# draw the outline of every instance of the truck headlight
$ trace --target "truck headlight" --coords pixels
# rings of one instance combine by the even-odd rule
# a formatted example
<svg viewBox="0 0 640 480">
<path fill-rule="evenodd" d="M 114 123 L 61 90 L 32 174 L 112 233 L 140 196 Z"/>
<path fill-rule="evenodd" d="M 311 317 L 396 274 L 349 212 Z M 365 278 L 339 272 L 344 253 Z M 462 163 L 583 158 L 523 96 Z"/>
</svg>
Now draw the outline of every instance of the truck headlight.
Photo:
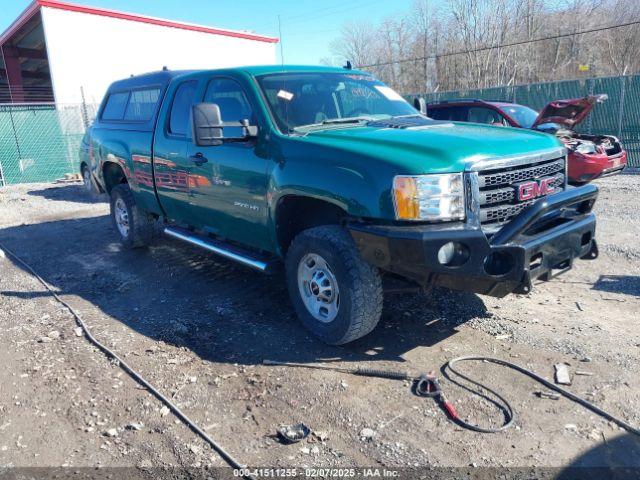
<svg viewBox="0 0 640 480">
<path fill-rule="evenodd" d="M 398 176 L 394 177 L 393 192 L 396 217 L 399 220 L 426 221 L 438 221 L 461 220 L 465 218 L 464 197 L 464 186 L 461 172 L 452 174 L 437 174 L 410 176 Z"/>
</svg>

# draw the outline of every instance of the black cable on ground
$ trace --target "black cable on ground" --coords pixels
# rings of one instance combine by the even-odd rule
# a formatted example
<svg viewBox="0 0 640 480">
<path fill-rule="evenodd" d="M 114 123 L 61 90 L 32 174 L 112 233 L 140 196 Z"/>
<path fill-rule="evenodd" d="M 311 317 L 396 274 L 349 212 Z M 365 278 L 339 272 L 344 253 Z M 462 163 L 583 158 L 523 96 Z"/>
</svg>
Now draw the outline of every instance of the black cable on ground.
<svg viewBox="0 0 640 480">
<path fill-rule="evenodd" d="M 472 430 L 485 433 L 494 433 L 504 430 L 512 425 L 515 416 L 512 408 L 508 402 L 501 396 L 478 381 L 474 380 L 454 369 L 453 366 L 457 363 L 472 361 L 477 361 L 488 362 L 507 367 L 523 374 L 531 378 L 550 389 L 557 392 L 567 398 L 592 411 L 602 417 L 615 423 L 629 432 L 640 436 L 640 429 L 634 427 L 622 420 L 608 413 L 595 405 L 565 389 L 556 385 L 537 374 L 525 368 L 510 362 L 496 358 L 480 356 L 466 356 L 453 359 L 449 361 L 444 365 L 442 370 L 448 379 L 461 386 L 468 389 L 451 378 L 446 372 L 447 368 L 456 375 L 475 385 L 492 393 L 504 403 L 504 407 L 508 420 L 503 426 L 493 429 L 480 427 L 476 425 L 468 423 L 458 418 L 456 420 L 460 425 Z M 482 395 L 478 392 L 474 392 L 480 395 Z"/>
<path fill-rule="evenodd" d="M 74 318 L 78 326 L 82 328 L 85 334 L 87 339 L 107 356 L 115 360 L 122 369 L 126 372 L 137 382 L 145 387 L 163 403 L 193 431 L 209 443 L 214 450 L 232 467 L 236 469 L 242 469 L 246 468 L 205 432 L 173 403 L 141 375 L 120 358 L 117 354 L 101 343 L 92 335 L 88 327 L 77 312 L 64 300 L 55 291 L 33 268 L 14 253 L 0 243 L 0 251 L 4 251 L 6 254 L 24 267 L 44 286 L 55 299 L 67 309 Z M 241 478 L 253 478 L 246 475 Z"/>
<path fill-rule="evenodd" d="M 453 368 L 456 363 L 472 361 L 479 361 L 492 363 L 510 368 L 531 378 L 550 389 L 577 403 L 599 415 L 615 423 L 629 432 L 640 436 L 640 430 L 565 389 L 556 385 L 535 373 L 511 362 L 491 357 L 477 356 L 465 356 L 451 359 L 442 367 L 442 371 L 449 380 L 468 390 L 469 388 L 452 379 L 447 372 L 447 368 L 453 373 L 478 387 L 490 392 L 504 404 L 502 405 L 487 397 L 483 393 L 471 390 L 473 392 L 488 399 L 502 408 L 508 421 L 500 427 L 494 428 L 486 428 L 463 421 L 457 414 L 453 420 L 460 425 L 471 430 L 484 433 L 494 433 L 503 431 L 512 425 L 515 417 L 513 409 L 506 399 L 496 392 L 479 382 L 468 377 Z M 138 373 L 122 360 L 116 354 L 93 337 L 89 329 L 80 316 L 67 302 L 63 300 L 47 282 L 29 265 L 14 253 L 7 249 L 0 243 L 0 252 L 3 251 L 27 269 L 51 294 L 57 301 L 67 308 L 78 324 L 83 330 L 88 340 L 109 357 L 117 361 L 120 367 L 129 374 L 132 378 L 145 387 L 161 401 L 189 427 L 211 445 L 214 450 L 231 466 L 237 469 L 243 469 L 244 467 L 201 429 L 176 406 Z M 374 373 L 373 371 L 362 370 L 360 374 L 365 375 Z M 377 370 L 374 376 L 379 376 Z M 246 475 L 242 478 L 252 478 Z"/>
</svg>

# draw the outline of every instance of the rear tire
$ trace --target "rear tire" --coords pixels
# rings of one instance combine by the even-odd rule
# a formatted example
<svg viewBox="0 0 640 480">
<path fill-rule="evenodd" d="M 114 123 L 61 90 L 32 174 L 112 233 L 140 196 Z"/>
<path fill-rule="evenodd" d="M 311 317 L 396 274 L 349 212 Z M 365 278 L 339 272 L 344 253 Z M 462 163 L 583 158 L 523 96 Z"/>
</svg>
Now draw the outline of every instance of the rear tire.
<svg viewBox="0 0 640 480">
<path fill-rule="evenodd" d="M 382 282 L 378 270 L 362 260 L 352 238 L 344 228 L 330 225 L 311 228 L 299 234 L 292 243 L 286 256 L 286 269 L 288 289 L 295 311 L 305 327 L 324 342 L 334 345 L 342 345 L 363 337 L 375 328 L 381 317 L 383 298 Z"/>
<path fill-rule="evenodd" d="M 120 240 L 124 247 L 128 249 L 139 248 L 147 246 L 159 232 L 158 220 L 151 214 L 138 207 L 128 184 L 119 184 L 112 189 L 110 197 L 110 204 L 111 216 L 114 227 L 119 234 Z"/>
</svg>

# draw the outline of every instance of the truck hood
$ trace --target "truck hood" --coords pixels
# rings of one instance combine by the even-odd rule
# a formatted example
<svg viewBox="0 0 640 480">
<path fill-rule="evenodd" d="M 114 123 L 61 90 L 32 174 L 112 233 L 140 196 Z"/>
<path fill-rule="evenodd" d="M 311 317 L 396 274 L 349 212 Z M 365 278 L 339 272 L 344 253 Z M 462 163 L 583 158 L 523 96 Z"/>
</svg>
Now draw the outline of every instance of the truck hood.
<svg viewBox="0 0 640 480">
<path fill-rule="evenodd" d="M 596 103 L 601 103 L 608 99 L 608 95 L 604 94 L 590 95 L 586 97 L 566 100 L 557 100 L 550 103 L 543 108 L 531 128 L 535 128 L 542 124 L 555 123 L 571 129 L 584 120 L 591 111 Z"/>
<path fill-rule="evenodd" d="M 297 138 L 303 142 L 341 150 L 357 156 L 364 156 L 396 165 L 398 170 L 407 174 L 463 172 L 468 163 L 489 159 L 536 152 L 562 146 L 554 136 L 534 131 L 513 128 L 454 122 L 439 122 L 419 117 L 414 125 L 404 120 L 400 127 L 391 120 L 386 125 L 384 121 L 370 123 L 364 126 L 347 126 L 311 132 Z"/>
</svg>

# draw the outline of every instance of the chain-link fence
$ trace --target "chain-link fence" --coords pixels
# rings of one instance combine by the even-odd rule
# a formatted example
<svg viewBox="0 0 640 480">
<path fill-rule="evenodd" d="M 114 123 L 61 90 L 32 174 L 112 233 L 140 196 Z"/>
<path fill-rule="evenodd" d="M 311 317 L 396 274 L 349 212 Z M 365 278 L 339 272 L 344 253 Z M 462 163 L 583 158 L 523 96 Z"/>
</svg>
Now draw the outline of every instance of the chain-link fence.
<svg viewBox="0 0 640 480">
<path fill-rule="evenodd" d="M 640 75 L 586 79 L 490 88 L 474 90 L 429 93 L 424 95 L 427 103 L 438 101 L 462 98 L 474 98 L 486 100 L 500 100 L 522 104 L 539 110 L 552 100 L 577 98 L 593 94 L 608 94 L 608 100 L 602 104 L 597 104 L 587 119 L 577 127 L 579 132 L 591 134 L 606 134 L 618 136 L 629 155 L 628 160 L 631 166 L 640 167 Z"/>
<path fill-rule="evenodd" d="M 80 143 L 88 125 L 92 122 L 97 111 L 97 105 L 70 105 L 38 104 L 10 105 L 0 105 L 0 186 L 9 184 L 52 181 L 63 177 L 66 173 L 78 173 L 78 154 Z M 618 136 L 629 153 L 629 164 L 640 168 L 640 75 L 635 75 L 500 87 L 475 90 L 429 93 L 424 96 L 428 102 L 459 98 L 476 98 L 490 100 L 504 100 L 527 105 L 538 110 L 550 101 L 558 99 L 575 98 L 596 93 L 606 93 L 610 98 L 604 103 L 596 106 L 586 121 L 578 127 L 582 133 L 611 134 Z"/>
<path fill-rule="evenodd" d="M 21 183 L 54 181 L 69 173 L 78 173 L 78 153 L 80 144 L 87 127 L 95 116 L 97 109 L 96 105 L 71 105 L 37 104 L 7 105 L 0 105 L 0 186 Z"/>
</svg>

